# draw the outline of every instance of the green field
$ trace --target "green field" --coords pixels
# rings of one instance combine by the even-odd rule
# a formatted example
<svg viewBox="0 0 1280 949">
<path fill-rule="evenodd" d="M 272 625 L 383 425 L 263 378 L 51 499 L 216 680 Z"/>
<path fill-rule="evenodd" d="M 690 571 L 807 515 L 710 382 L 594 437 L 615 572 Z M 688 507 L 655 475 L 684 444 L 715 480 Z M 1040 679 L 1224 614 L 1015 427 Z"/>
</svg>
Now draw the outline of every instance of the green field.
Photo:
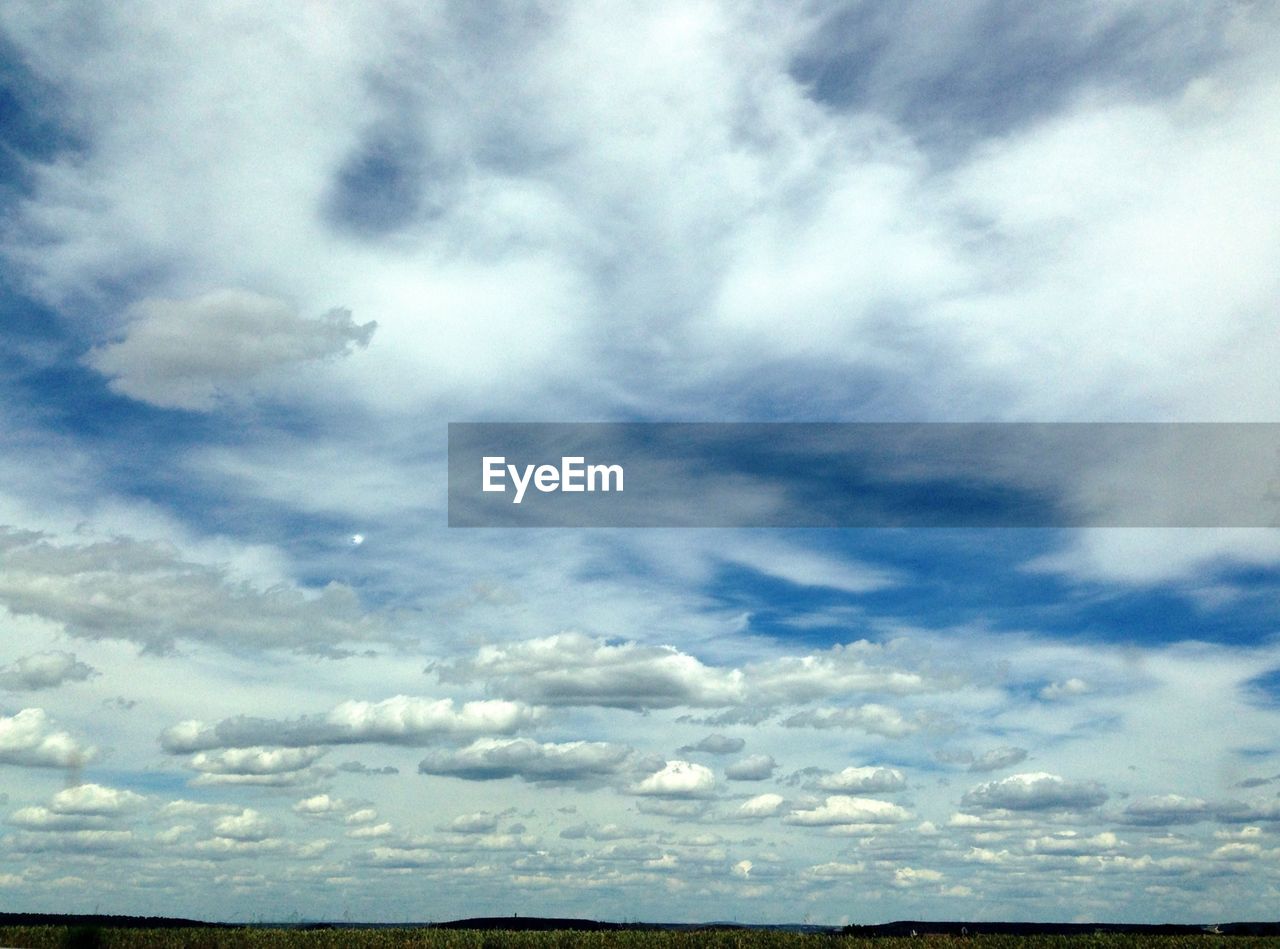
<svg viewBox="0 0 1280 949">
<path fill-rule="evenodd" d="M 894 937 L 864 938 L 751 930 L 716 930 L 585 932 L 581 931 L 513 932 L 489 930 L 405 929 L 348 929 L 314 930 L 254 928 L 205 928 L 149 929 L 33 926 L 0 928 L 0 946 L 57 949 L 68 947 L 115 949 L 159 949 L 179 946 L 194 949 L 315 949 L 413 947 L 424 949 L 561 949 L 691 949 L 704 946 L 713 949 L 953 949 L 1001 949 L 1021 946 L 1030 949 L 1108 949 L 1137 946 L 1159 949 L 1250 949 L 1280 946 L 1280 937 L 1189 935 L 1164 936 L 1108 933 L 1064 936 L 1046 935 L 1024 936 L 1001 935 Z"/>
</svg>

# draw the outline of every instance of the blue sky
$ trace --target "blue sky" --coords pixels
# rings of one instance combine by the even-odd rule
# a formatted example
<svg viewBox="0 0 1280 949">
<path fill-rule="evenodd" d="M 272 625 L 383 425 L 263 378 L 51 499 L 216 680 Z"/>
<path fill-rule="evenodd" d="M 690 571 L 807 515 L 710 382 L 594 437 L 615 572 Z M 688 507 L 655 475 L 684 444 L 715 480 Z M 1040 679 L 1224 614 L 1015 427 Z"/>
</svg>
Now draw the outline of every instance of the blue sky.
<svg viewBox="0 0 1280 949">
<path fill-rule="evenodd" d="M 1205 921 L 1272 916 L 1280 887 L 1279 536 L 1274 529 L 462 530 L 446 528 L 446 424 L 458 421 L 1279 421 L 1276 248 L 1280 246 L 1280 20 L 1274 4 L 1036 3 L 670 3 L 404 7 L 396 3 L 226 5 L 200 21 L 143 0 L 126 4 L 14 3 L 0 12 L 0 203 L 0 901 L 6 908 L 252 918 L 440 919 L 509 912 L 639 919 L 870 922 L 903 917 Z"/>
</svg>

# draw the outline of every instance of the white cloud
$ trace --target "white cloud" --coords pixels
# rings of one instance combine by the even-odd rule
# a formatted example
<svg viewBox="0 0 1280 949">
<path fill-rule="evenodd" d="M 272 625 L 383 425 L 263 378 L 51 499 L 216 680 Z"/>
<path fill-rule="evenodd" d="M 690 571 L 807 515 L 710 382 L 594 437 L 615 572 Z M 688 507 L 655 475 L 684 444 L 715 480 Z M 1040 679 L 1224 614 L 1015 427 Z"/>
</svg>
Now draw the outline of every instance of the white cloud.
<svg viewBox="0 0 1280 949">
<path fill-rule="evenodd" d="M 1072 677 L 1062 681 L 1051 683 L 1040 690 L 1039 697 L 1047 701 L 1055 701 L 1087 694 L 1093 690 L 1083 679 Z"/>
<path fill-rule="evenodd" d="M 249 747 L 220 750 L 216 752 L 200 752 L 192 756 L 188 764 L 194 770 L 213 775 L 275 775 L 302 770 L 313 764 L 326 753 L 326 749 L 315 747 L 291 748 L 277 748 Z"/>
<path fill-rule="evenodd" d="M 669 646 L 646 646 L 631 642 L 614 645 L 576 633 L 564 633 L 509 645 L 482 647 L 473 659 L 438 668 L 442 681 L 467 681 L 485 677 L 504 692 L 546 705 L 593 705 L 638 709 L 682 706 L 709 707 L 738 704 L 745 697 L 741 671 L 710 668 L 695 658 Z"/>
<path fill-rule="evenodd" d="M 57 687 L 65 683 L 83 681 L 97 673 L 92 667 L 78 660 L 74 654 L 60 651 L 51 651 L 25 656 L 0 669 L 0 688 L 12 691 L 32 691 Z"/>
<path fill-rule="evenodd" d="M 286 302 L 239 290 L 220 290 L 189 300 L 148 299 L 131 306 L 123 339 L 97 347 L 84 358 L 87 364 L 110 379 L 110 388 L 121 394 L 162 407 L 202 410 L 213 409 L 218 398 L 231 393 L 281 367 L 348 354 L 353 346 L 366 347 L 377 324 L 372 322 L 357 326 L 346 309 L 333 309 L 317 320 L 302 319 Z"/>
<path fill-rule="evenodd" d="M 824 803 L 813 808 L 792 810 L 784 819 L 786 823 L 807 826 L 828 826 L 874 824 L 896 824 L 909 818 L 909 813 L 901 806 L 881 800 L 843 795 L 833 795 L 826 798 Z"/>
<path fill-rule="evenodd" d="M 52 811 L 63 814 L 106 816 L 118 814 L 132 809 L 142 804 L 145 798 L 131 791 L 107 787 L 91 783 L 87 783 L 68 788 L 56 793 L 51 800 L 50 807 Z"/>
<path fill-rule="evenodd" d="M 676 759 L 669 761 L 659 770 L 648 776 L 635 785 L 631 792 L 638 795 L 664 797 L 704 797 L 714 792 L 716 783 L 714 773 L 708 768 L 702 765 Z"/>
<path fill-rule="evenodd" d="M 774 793 L 765 793 L 748 799 L 740 804 L 734 813 L 738 818 L 755 819 L 773 816 L 777 813 L 784 803 L 784 799 L 781 795 Z"/>
<path fill-rule="evenodd" d="M 273 822 L 257 811 L 251 808 L 245 808 L 239 814 L 225 816 L 214 822 L 213 829 L 218 836 L 238 841 L 251 842 L 260 842 L 266 840 L 274 834 L 275 826 Z"/>
<path fill-rule="evenodd" d="M 93 759 L 97 753 L 95 747 L 83 745 L 65 731 L 56 730 L 45 711 L 40 708 L 26 708 L 11 716 L 0 716 L 0 763 L 34 767 L 78 768 Z"/>
</svg>

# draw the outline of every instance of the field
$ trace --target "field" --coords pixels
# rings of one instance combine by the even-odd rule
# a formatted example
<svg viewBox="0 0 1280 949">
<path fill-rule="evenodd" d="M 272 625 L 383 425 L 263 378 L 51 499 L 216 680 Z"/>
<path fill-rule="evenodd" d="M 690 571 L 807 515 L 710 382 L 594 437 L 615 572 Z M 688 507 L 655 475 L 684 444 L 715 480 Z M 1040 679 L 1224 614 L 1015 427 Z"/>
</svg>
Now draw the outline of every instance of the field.
<svg viewBox="0 0 1280 949">
<path fill-rule="evenodd" d="M 116 949 L 169 949 L 174 946 L 201 949 L 387 949 L 394 946 L 422 949 L 665 949 L 909 949 L 1116 949 L 1133 946 L 1156 949 L 1257 949 L 1280 946 L 1280 937 L 1101 933 L 1097 934 L 1012 936 L 1000 935 L 893 937 L 865 938 L 755 930 L 618 931 L 610 932 L 570 931 L 518 932 L 487 930 L 408 929 L 339 929 L 203 928 L 143 929 L 46 926 L 0 927 L 0 946 L 57 949 L 65 947 Z"/>
</svg>

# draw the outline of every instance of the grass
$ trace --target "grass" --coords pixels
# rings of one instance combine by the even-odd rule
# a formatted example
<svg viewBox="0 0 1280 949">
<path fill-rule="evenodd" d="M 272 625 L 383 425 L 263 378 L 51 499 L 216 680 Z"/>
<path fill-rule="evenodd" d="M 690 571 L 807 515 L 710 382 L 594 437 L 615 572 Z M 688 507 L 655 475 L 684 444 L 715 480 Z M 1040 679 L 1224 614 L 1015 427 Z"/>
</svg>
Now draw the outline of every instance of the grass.
<svg viewBox="0 0 1280 949">
<path fill-rule="evenodd" d="M 346 929 L 312 930 L 252 928 L 216 928 L 140 929 L 84 927 L 28 926 L 0 928 L 0 946 L 36 949 L 168 949 L 388 949 L 395 946 L 416 949 L 654 949 L 876 949 L 1090 949 L 1120 949 L 1136 945 L 1148 949 L 1260 949 L 1280 946 L 1280 938 L 1247 936 L 1094 934 L 1013 936 L 1001 935 L 894 937 L 864 938 L 749 930 L 583 932 L 579 931 L 524 932 L 432 929 Z"/>
</svg>

